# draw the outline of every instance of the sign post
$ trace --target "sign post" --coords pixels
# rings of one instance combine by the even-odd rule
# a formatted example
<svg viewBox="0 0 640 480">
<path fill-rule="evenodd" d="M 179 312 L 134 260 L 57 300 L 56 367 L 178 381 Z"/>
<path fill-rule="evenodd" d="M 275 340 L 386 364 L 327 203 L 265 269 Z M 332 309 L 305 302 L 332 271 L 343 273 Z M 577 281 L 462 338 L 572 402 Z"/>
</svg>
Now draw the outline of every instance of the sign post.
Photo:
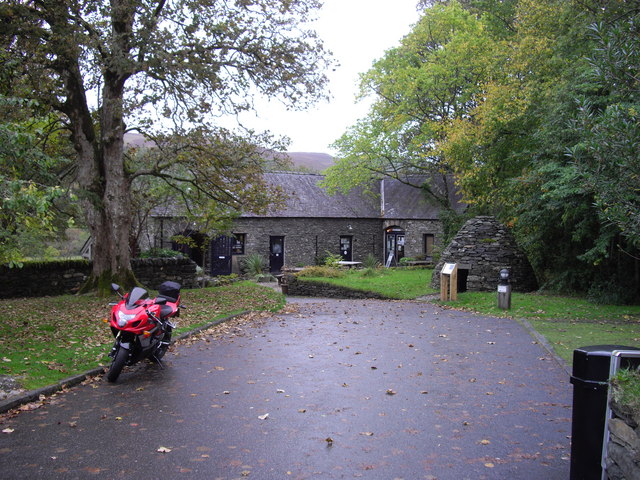
<svg viewBox="0 0 640 480">
<path fill-rule="evenodd" d="M 457 301 L 457 276 L 458 266 L 454 263 L 445 263 L 441 271 L 440 277 L 441 289 L 441 301 L 445 301 L 449 300 L 453 301 Z"/>
</svg>

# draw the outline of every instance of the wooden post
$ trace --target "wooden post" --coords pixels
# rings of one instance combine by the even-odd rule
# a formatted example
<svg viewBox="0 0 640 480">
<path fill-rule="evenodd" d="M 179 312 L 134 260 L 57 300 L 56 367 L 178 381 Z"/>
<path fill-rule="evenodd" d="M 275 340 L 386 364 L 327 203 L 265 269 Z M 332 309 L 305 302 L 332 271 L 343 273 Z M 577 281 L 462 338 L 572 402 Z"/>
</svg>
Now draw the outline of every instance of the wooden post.
<svg viewBox="0 0 640 480">
<path fill-rule="evenodd" d="M 458 269 L 457 264 L 445 263 L 440 274 L 441 288 L 441 301 L 445 301 L 449 300 L 453 301 L 457 301 L 457 273 Z"/>
</svg>

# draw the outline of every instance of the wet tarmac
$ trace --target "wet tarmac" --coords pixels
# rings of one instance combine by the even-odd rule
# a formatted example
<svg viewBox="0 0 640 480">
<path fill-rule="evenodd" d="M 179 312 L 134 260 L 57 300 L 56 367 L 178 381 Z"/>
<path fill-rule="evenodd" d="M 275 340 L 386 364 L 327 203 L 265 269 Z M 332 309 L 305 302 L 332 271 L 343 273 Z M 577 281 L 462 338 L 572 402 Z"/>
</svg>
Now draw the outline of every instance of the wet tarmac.
<svg viewBox="0 0 640 480">
<path fill-rule="evenodd" d="M 115 385 L 99 379 L 57 395 L 38 409 L 1 417 L 0 432 L 0 478 L 7 479 L 276 479 L 472 479 L 565 480 L 569 475 L 572 391 L 566 371 L 518 322 L 443 309 L 427 303 L 348 300 L 289 299 L 294 305 L 287 313 L 259 319 L 255 324 L 229 324 L 217 336 L 178 344 L 167 356 L 164 371 L 151 364 L 125 370 Z"/>
</svg>

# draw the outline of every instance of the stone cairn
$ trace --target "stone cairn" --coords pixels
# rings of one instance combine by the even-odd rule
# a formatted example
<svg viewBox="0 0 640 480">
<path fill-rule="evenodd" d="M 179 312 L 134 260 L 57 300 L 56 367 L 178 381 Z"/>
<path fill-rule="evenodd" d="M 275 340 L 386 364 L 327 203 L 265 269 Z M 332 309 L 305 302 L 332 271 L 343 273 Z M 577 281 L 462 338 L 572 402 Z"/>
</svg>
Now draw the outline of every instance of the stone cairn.
<svg viewBox="0 0 640 480">
<path fill-rule="evenodd" d="M 445 263 L 457 263 L 459 269 L 468 270 L 466 285 L 467 291 L 488 291 L 497 290 L 500 269 L 508 269 L 510 273 L 510 283 L 513 291 L 528 292 L 538 289 L 534 272 L 525 254 L 517 245 L 514 237 L 508 229 L 493 217 L 489 216 L 478 216 L 467 221 L 442 253 L 440 260 L 435 268 L 432 281 L 432 288 L 440 289 L 440 273 Z"/>
</svg>

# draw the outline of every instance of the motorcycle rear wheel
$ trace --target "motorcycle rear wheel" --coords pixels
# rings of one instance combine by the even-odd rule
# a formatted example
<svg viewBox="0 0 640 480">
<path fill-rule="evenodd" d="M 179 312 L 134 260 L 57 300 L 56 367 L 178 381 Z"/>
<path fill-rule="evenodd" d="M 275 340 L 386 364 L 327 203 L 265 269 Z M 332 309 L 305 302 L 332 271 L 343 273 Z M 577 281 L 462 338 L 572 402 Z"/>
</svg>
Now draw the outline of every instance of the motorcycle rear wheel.
<svg viewBox="0 0 640 480">
<path fill-rule="evenodd" d="M 106 376 L 109 382 L 115 382 L 119 376 L 123 368 L 127 361 L 129 355 L 129 351 L 127 349 L 120 347 L 117 352 L 110 366 Z"/>
</svg>

